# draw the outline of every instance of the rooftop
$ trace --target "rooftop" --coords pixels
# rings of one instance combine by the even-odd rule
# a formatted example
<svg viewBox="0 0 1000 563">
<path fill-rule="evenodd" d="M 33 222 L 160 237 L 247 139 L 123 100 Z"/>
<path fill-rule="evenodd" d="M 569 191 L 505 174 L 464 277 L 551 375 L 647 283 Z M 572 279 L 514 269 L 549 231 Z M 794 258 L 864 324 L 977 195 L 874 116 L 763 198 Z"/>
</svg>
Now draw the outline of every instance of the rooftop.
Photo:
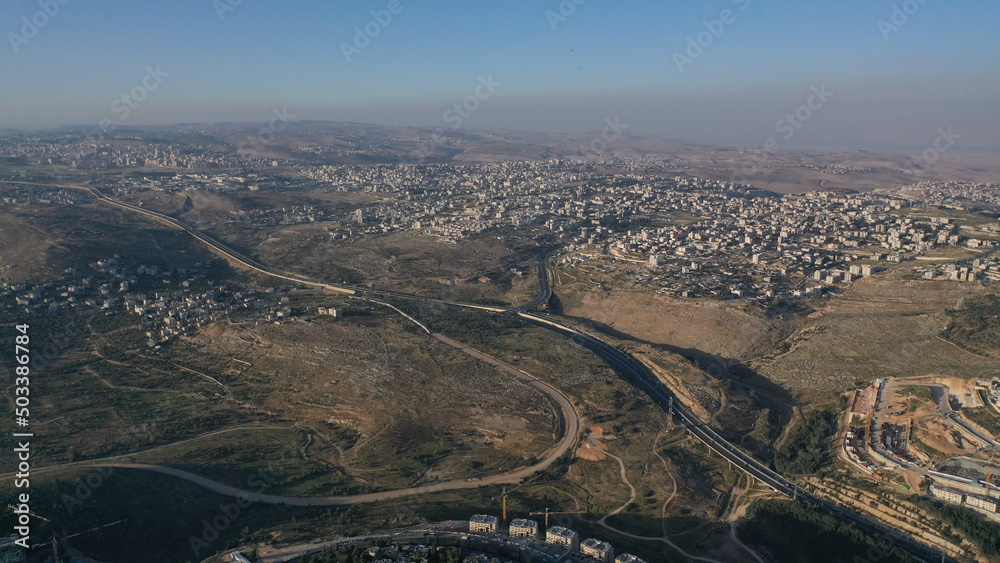
<svg viewBox="0 0 1000 563">
<path fill-rule="evenodd" d="M 568 538 L 572 538 L 578 534 L 574 531 L 563 527 L 557 526 L 553 526 L 548 529 L 547 534 L 553 535 L 559 537 Z"/>
</svg>

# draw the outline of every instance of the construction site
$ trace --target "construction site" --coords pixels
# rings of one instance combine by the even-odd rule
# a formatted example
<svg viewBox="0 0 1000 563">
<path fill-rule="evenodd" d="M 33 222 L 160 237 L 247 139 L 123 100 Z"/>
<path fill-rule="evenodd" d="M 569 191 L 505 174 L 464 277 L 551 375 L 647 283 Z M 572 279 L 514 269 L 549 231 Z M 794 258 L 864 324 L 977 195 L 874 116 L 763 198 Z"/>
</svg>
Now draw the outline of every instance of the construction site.
<svg viewBox="0 0 1000 563">
<path fill-rule="evenodd" d="M 839 455 L 857 470 L 869 476 L 901 475 L 907 484 L 899 487 L 905 491 L 925 492 L 936 499 L 969 507 L 1000 522 L 1000 468 L 997 455 L 1000 445 L 993 434 L 962 414 L 969 409 L 993 409 L 982 385 L 990 383 L 950 377 L 923 377 L 903 379 L 886 378 L 877 380 L 870 386 L 847 394 L 847 410 Z"/>
</svg>

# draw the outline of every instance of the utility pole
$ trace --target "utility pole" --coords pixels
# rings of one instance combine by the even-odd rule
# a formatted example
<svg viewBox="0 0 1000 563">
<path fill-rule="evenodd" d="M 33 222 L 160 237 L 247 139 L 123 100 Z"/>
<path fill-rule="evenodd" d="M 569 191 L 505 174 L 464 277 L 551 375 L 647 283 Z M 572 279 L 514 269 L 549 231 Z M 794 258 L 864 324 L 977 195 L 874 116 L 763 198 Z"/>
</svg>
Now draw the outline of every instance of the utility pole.
<svg viewBox="0 0 1000 563">
<path fill-rule="evenodd" d="M 674 427 L 674 398 L 672 395 L 668 400 L 668 430 L 672 430 Z"/>
</svg>

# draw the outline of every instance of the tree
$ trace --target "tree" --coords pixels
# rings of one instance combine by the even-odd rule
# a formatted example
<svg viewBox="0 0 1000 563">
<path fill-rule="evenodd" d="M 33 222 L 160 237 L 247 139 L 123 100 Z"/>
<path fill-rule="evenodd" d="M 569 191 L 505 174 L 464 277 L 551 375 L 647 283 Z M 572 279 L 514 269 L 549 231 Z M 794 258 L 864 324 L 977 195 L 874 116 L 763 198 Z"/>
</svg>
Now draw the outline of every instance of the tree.
<svg viewBox="0 0 1000 563">
<path fill-rule="evenodd" d="M 828 414 L 821 411 L 812 411 L 805 414 L 802 419 L 790 433 L 787 442 L 775 453 L 774 464 L 776 469 L 783 473 L 797 474 L 814 473 L 818 471 L 823 461 L 825 442 L 832 430 Z"/>
</svg>

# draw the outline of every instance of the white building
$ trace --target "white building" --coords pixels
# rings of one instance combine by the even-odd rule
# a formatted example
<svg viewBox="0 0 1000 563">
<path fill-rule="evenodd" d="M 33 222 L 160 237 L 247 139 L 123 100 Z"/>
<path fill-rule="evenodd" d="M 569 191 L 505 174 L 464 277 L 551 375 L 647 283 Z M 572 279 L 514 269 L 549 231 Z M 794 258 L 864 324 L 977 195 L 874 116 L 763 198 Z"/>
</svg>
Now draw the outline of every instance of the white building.
<svg viewBox="0 0 1000 563">
<path fill-rule="evenodd" d="M 978 497 L 976 496 L 968 495 L 966 498 L 966 504 L 973 507 L 985 510 L 992 513 L 997 513 L 998 504 L 995 500 Z"/>
<path fill-rule="evenodd" d="M 639 558 L 633 555 L 625 553 L 620 555 L 615 559 L 615 563 L 646 563 L 646 561 Z"/>
<path fill-rule="evenodd" d="M 964 495 L 960 492 L 949 489 L 933 486 L 930 489 L 931 494 L 935 497 L 950 502 L 961 504 L 964 499 Z"/>
<path fill-rule="evenodd" d="M 579 550 L 579 537 L 578 533 L 570 529 L 558 526 L 553 526 L 548 529 L 546 533 L 546 542 L 555 545 L 559 545 L 571 551 L 575 552 Z"/>
<path fill-rule="evenodd" d="M 470 532 L 477 533 L 496 533 L 498 526 L 498 517 L 487 515 L 473 515 L 470 520 Z"/>
<path fill-rule="evenodd" d="M 593 538 L 589 538 L 580 543 L 580 550 L 582 554 L 593 558 L 603 563 L 613 563 L 614 559 L 614 547 L 608 543 Z"/>
<path fill-rule="evenodd" d="M 538 522 L 526 519 L 515 519 L 510 522 L 509 535 L 513 537 L 530 538 L 535 540 L 538 536 Z"/>
</svg>

